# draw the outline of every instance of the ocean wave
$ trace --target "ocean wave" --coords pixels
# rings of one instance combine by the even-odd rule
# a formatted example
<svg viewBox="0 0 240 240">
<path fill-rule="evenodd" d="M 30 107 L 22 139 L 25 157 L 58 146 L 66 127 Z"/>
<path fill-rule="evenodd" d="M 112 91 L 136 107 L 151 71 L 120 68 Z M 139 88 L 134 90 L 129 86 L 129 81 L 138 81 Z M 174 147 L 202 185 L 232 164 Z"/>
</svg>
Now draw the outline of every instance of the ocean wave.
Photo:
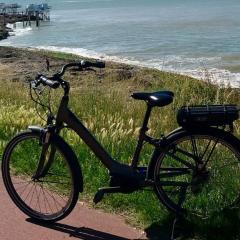
<svg viewBox="0 0 240 240">
<path fill-rule="evenodd" d="M 73 48 L 65 47 L 47 46 L 39 46 L 34 48 L 38 49 L 47 50 L 51 51 L 67 53 L 73 54 L 84 57 L 89 58 L 101 59 L 107 61 L 113 61 L 113 62 L 129 64 L 134 65 L 145 67 L 148 66 L 143 63 L 143 62 L 125 57 L 111 56 L 104 53 L 100 53 L 92 50 L 88 50 L 83 48 Z"/>
<path fill-rule="evenodd" d="M 102 55 L 94 51 L 89 50 L 82 48 L 71 48 L 65 47 L 47 46 L 39 46 L 35 48 L 37 49 L 44 50 L 54 51 L 55 52 L 60 52 L 73 54 L 85 57 L 92 58 L 103 58 L 106 56 L 104 56 L 105 54 Z"/>
<path fill-rule="evenodd" d="M 240 88 L 240 73 L 232 72 L 226 69 L 219 68 L 213 67 L 209 67 L 215 63 L 221 61 L 221 57 L 211 57 L 189 58 L 176 56 L 169 58 L 165 57 L 165 59 L 154 59 L 147 61 L 146 66 L 155 68 L 159 70 L 164 71 L 185 75 L 201 80 L 214 83 L 223 86 L 230 86 L 236 88 Z"/>
<path fill-rule="evenodd" d="M 11 29 L 13 31 L 10 31 L 10 36 L 22 36 L 28 34 L 32 31 L 32 28 L 30 26 L 23 28 L 16 26 L 18 27 L 14 28 L 13 24 L 7 24 L 7 27 Z"/>
<path fill-rule="evenodd" d="M 184 75 L 185 75 L 201 80 L 209 82 L 222 86 L 229 86 L 235 88 L 240 88 L 240 73 L 233 73 L 227 70 L 223 69 L 214 68 L 202 69 L 201 68 L 197 69 L 176 71 L 173 69 L 168 69 L 168 71 L 178 73 Z M 167 69 L 163 69 L 166 70 L 167 72 Z"/>
<path fill-rule="evenodd" d="M 32 31 L 32 28 L 30 27 L 25 27 L 27 28 L 17 29 L 13 32 L 14 34 L 14 36 L 22 36 L 28 34 Z"/>
</svg>

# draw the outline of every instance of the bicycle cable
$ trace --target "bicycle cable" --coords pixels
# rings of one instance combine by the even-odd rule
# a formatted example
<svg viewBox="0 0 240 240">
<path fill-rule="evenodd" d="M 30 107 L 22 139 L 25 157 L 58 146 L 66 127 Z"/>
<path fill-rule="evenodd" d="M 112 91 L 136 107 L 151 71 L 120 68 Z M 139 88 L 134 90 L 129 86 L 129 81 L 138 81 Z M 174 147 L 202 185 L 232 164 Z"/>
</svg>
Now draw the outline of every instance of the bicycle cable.
<svg viewBox="0 0 240 240">
<path fill-rule="evenodd" d="M 37 106 L 41 106 L 46 115 L 49 116 L 47 115 L 53 116 L 52 112 L 51 103 L 51 90 L 50 88 L 47 95 L 48 101 L 47 99 L 48 104 L 44 104 L 43 100 L 41 100 L 40 96 L 44 91 L 46 88 L 45 86 L 40 92 L 36 91 L 39 90 L 36 88 L 35 90 L 32 86 L 30 82 L 29 87 L 29 92 L 31 100 L 35 103 L 35 109 L 37 114 L 40 118 L 42 120 L 45 122 L 48 120 L 44 118 L 40 112 L 40 111 Z M 36 97 L 36 99 L 33 95 L 33 90 Z"/>
</svg>

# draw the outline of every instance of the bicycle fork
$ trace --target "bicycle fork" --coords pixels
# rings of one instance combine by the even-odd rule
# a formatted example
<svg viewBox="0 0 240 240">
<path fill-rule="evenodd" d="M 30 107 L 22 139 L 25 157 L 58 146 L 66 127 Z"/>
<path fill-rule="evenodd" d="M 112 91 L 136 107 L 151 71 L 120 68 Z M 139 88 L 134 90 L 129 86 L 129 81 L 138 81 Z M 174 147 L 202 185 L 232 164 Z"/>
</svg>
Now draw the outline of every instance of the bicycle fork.
<svg viewBox="0 0 240 240">
<path fill-rule="evenodd" d="M 56 149 L 53 145 L 52 146 L 50 141 L 52 132 L 51 130 L 48 126 L 47 128 L 42 129 L 40 135 L 39 145 L 42 145 L 42 148 L 38 164 L 37 163 L 37 168 L 35 173 L 32 177 L 33 180 L 38 180 L 41 178 L 45 177 L 49 170 L 54 159 L 55 153 L 56 153 Z M 50 153 L 49 151 L 50 148 Z"/>
</svg>

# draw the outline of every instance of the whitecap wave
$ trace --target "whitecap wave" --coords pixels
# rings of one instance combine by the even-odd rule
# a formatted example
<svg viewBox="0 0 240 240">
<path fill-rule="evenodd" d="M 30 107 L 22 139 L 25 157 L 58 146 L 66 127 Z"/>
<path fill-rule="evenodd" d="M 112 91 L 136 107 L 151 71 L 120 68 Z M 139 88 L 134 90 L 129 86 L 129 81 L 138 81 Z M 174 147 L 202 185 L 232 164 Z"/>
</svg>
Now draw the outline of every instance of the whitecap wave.
<svg viewBox="0 0 240 240">
<path fill-rule="evenodd" d="M 10 39 L 15 36 L 16 37 L 22 36 L 27 34 L 31 33 L 32 29 L 30 26 L 26 27 L 22 28 L 24 27 L 19 27 L 19 24 L 16 24 L 18 25 L 14 27 L 14 25 L 12 24 L 7 24 L 7 27 L 11 30 L 9 31 Z"/>
<path fill-rule="evenodd" d="M 102 55 L 94 51 L 89 50 L 82 48 L 71 48 L 65 47 L 47 46 L 38 46 L 37 49 L 44 50 L 52 51 L 57 52 L 68 53 L 89 58 L 105 58 L 105 54 Z"/>
<path fill-rule="evenodd" d="M 71 48 L 65 47 L 47 46 L 39 46 L 32 49 L 38 49 L 52 51 L 57 52 L 68 53 L 84 57 L 89 58 L 101 59 L 107 61 L 113 61 L 113 62 L 129 64 L 134 65 L 145 67 L 149 65 L 147 63 L 147 65 L 142 62 L 138 61 L 139 60 L 132 59 L 125 57 L 111 56 L 104 53 L 100 53 L 95 51 L 89 50 L 82 48 Z"/>
<path fill-rule="evenodd" d="M 33 29 L 29 26 L 24 28 L 18 26 L 18 24 L 16 28 L 12 25 L 14 24 L 7 24 L 7 26 L 10 30 L 9 33 L 9 37 L 5 39 L 0 41 L 0 46 L 7 46 L 20 47 L 24 47 L 26 46 L 21 46 L 17 44 L 16 45 L 16 40 L 15 38 L 30 34 L 31 34 L 32 30 Z"/>
<path fill-rule="evenodd" d="M 28 34 L 32 31 L 32 28 L 31 27 L 27 27 L 25 28 L 18 28 L 14 30 L 13 30 L 12 34 L 15 36 L 22 36 Z"/>
<path fill-rule="evenodd" d="M 233 73 L 228 70 L 215 68 L 210 68 L 208 69 L 203 69 L 187 70 L 179 71 L 179 73 L 185 75 L 193 77 L 201 80 L 206 81 L 223 86 L 228 86 L 236 88 L 240 88 L 240 73 Z"/>
</svg>

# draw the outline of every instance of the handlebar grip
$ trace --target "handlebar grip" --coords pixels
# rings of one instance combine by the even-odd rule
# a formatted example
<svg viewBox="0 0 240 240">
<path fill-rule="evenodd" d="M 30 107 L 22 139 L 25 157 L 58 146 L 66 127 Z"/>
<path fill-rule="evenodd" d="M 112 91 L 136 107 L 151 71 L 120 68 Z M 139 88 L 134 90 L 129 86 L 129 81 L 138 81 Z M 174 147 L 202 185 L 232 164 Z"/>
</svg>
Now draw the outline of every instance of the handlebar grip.
<svg viewBox="0 0 240 240">
<path fill-rule="evenodd" d="M 44 76 L 40 76 L 39 78 L 40 82 L 44 85 L 46 85 L 54 89 L 58 88 L 60 84 L 58 81 L 51 80 Z"/>
<path fill-rule="evenodd" d="M 100 68 L 105 68 L 105 62 L 101 61 L 96 61 L 96 62 L 91 64 L 93 64 L 93 67 Z"/>
<path fill-rule="evenodd" d="M 82 60 L 81 63 L 81 67 L 86 67 L 84 68 L 90 67 L 101 68 L 105 68 L 105 62 L 103 61 L 99 61 L 93 62 Z"/>
</svg>

